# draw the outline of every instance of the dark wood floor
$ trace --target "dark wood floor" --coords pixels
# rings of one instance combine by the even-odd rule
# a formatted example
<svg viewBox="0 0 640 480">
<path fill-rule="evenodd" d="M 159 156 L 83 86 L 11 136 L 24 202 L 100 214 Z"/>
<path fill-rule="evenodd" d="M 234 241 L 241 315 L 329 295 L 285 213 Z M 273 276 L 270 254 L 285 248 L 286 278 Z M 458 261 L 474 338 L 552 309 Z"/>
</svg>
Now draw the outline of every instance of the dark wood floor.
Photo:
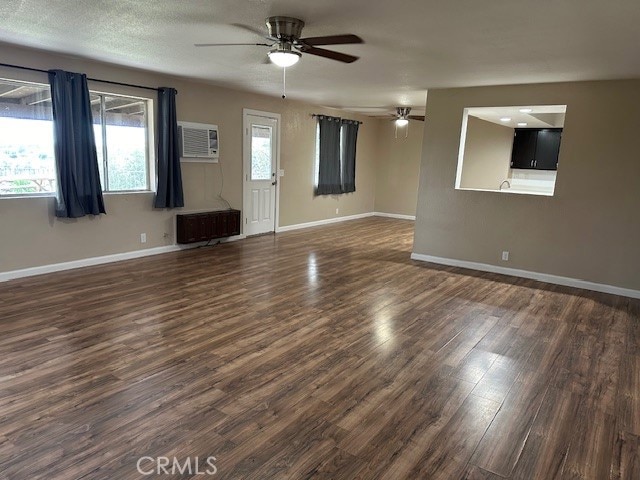
<svg viewBox="0 0 640 480">
<path fill-rule="evenodd" d="M 373 218 L 114 264 L 37 277 L 0 284 L 0 477 L 14 479 L 141 479 L 135 468 L 139 456 L 216 457 L 217 478 L 444 479 L 640 479 L 640 301 L 411 261 L 412 222 Z"/>
</svg>

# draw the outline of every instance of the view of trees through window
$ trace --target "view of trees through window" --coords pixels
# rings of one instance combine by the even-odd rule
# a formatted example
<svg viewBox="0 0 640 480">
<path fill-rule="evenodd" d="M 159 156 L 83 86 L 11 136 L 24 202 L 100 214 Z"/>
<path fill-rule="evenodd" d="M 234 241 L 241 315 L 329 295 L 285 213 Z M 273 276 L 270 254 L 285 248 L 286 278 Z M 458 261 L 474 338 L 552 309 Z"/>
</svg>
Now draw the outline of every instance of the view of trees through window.
<svg viewBox="0 0 640 480">
<path fill-rule="evenodd" d="M 50 91 L 47 85 L 0 80 L 0 195 L 50 194 L 56 191 L 56 176 L 51 99 Z M 91 100 L 101 184 L 104 191 L 132 191 L 149 189 L 149 179 L 147 153 L 147 99 L 91 93 Z"/>
<path fill-rule="evenodd" d="M 0 194 L 17 194 L 50 193 L 56 190 L 56 181 L 55 164 L 53 148 L 53 126 L 51 120 L 34 120 L 10 118 L 0 118 Z"/>
<path fill-rule="evenodd" d="M 251 180 L 270 180 L 272 176 L 272 170 L 271 131 L 271 127 L 252 125 L 251 151 Z"/>
</svg>

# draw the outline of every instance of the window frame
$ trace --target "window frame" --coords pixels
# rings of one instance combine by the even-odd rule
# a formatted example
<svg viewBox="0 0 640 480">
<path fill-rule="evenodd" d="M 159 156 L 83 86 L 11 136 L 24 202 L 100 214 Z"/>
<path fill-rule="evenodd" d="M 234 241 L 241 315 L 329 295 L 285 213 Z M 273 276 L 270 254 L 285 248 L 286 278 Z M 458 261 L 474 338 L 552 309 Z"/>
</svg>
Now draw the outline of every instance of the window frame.
<svg viewBox="0 0 640 480">
<path fill-rule="evenodd" d="M 11 193 L 4 194 L 0 193 L 0 199 L 11 199 L 34 198 L 46 198 L 55 196 L 55 191 L 53 192 Z M 17 84 L 21 84 L 20 86 L 46 87 L 49 91 L 50 95 L 50 84 L 36 81 L 11 78 L 0 76 L 0 82 L 10 84 L 12 83 Z M 53 117 L 49 120 L 45 120 L 50 122 L 53 130 Z M 55 168 L 55 151 L 53 152 L 54 158 L 54 170 Z"/>
<path fill-rule="evenodd" d="M 120 97 L 144 102 L 146 110 L 145 121 L 145 148 L 146 172 L 146 185 L 144 189 L 124 190 L 108 190 L 108 179 L 103 183 L 101 178 L 102 194 L 107 195 L 134 194 L 144 194 L 155 193 L 157 189 L 155 148 L 155 117 L 156 99 L 148 96 L 136 95 L 89 88 L 90 95 L 98 95 L 101 99 L 101 121 L 103 166 L 106 178 L 107 174 L 108 156 L 106 144 L 106 124 L 104 120 L 104 97 Z M 55 197 L 56 191 L 51 192 L 15 193 L 0 194 L 0 200 L 10 199 L 46 198 Z M 46 87 L 50 95 L 50 85 L 45 82 L 0 76 L 0 82 L 23 84 L 27 86 Z M 53 118 L 50 122 L 53 129 Z M 54 163 L 55 161 L 55 150 L 54 152 Z"/>
<path fill-rule="evenodd" d="M 313 183 L 314 189 L 318 187 L 319 181 L 319 166 L 320 140 L 320 122 L 317 118 L 316 123 L 315 146 L 314 179 Z M 341 181 L 342 183 L 342 175 L 344 160 L 343 142 L 344 138 L 344 124 L 340 124 L 340 147 L 339 161 Z M 344 192 L 339 195 L 346 193 L 352 193 L 350 192 Z"/>
<path fill-rule="evenodd" d="M 102 193 L 105 195 L 136 194 L 153 193 L 157 190 L 155 165 L 156 166 L 155 152 L 154 121 L 153 123 L 155 100 L 148 97 L 109 92 L 101 90 L 96 90 L 89 88 L 89 94 L 97 95 L 101 98 L 100 105 L 102 144 L 102 166 L 104 174 L 105 186 L 101 180 Z M 140 100 L 144 102 L 146 107 L 145 124 L 145 157 L 147 166 L 146 173 L 146 189 L 120 190 L 108 190 L 108 152 L 106 138 L 105 105 L 104 96 L 114 97 L 118 97 L 135 100 Z"/>
</svg>

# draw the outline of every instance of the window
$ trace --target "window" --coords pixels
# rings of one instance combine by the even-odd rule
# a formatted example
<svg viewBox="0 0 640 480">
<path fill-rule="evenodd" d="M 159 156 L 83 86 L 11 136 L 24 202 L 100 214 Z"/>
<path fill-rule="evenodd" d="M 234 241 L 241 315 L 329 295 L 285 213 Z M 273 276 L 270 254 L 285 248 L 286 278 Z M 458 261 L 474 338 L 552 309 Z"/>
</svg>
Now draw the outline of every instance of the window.
<svg viewBox="0 0 640 480">
<path fill-rule="evenodd" d="M 50 195 L 55 192 L 57 186 L 53 131 L 51 98 L 49 85 L 43 84 L 0 79 L 0 196 Z M 94 92 L 90 93 L 99 168 L 103 192 L 151 191 L 152 174 L 149 150 L 149 137 L 150 99 Z"/>
<path fill-rule="evenodd" d="M 316 139 L 314 181 L 316 195 L 348 193 L 355 192 L 355 163 L 357 136 L 360 121 L 346 120 L 335 117 L 327 117 L 319 115 L 316 130 Z M 321 137 L 321 122 L 324 122 L 325 135 Z M 321 150 L 325 152 L 321 162 Z"/>
<path fill-rule="evenodd" d="M 19 195 L 50 194 L 56 191 L 56 183 L 52 114 L 49 89 L 48 85 L 5 80 L 0 79 L 0 195 Z"/>
<path fill-rule="evenodd" d="M 92 111 L 102 189 L 106 192 L 143 191 L 150 190 L 150 181 L 148 156 L 148 108 L 149 100 L 141 98 L 120 96 L 91 92 Z"/>
</svg>

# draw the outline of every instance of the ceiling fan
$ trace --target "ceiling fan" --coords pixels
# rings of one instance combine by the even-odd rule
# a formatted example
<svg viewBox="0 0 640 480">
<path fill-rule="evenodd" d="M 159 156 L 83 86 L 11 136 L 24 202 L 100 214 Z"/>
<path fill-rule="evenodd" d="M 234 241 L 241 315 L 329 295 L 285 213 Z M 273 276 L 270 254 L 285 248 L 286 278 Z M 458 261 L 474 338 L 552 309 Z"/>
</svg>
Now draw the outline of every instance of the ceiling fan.
<svg viewBox="0 0 640 480">
<path fill-rule="evenodd" d="M 421 121 L 425 121 L 425 115 L 410 115 L 411 107 L 396 107 L 396 115 L 392 114 L 395 118 L 394 120 L 397 126 L 405 126 L 409 123 L 409 119 Z"/>
<path fill-rule="evenodd" d="M 398 128 L 408 127 L 405 129 L 405 138 L 409 137 L 408 136 L 408 130 L 409 120 L 425 121 L 425 115 L 410 115 L 411 107 L 396 107 L 396 113 L 389 116 L 394 117 L 390 120 L 394 122 L 395 126 L 395 138 L 398 138 Z M 386 115 L 384 118 L 390 119 Z"/>
<path fill-rule="evenodd" d="M 266 25 L 268 29 L 267 35 L 250 27 L 242 26 L 244 28 L 264 37 L 269 43 L 195 44 L 196 47 L 223 46 L 240 46 L 249 45 L 275 47 L 268 52 L 268 59 L 273 63 L 281 67 L 288 67 L 297 63 L 303 53 L 322 57 L 346 63 L 357 61 L 359 57 L 317 47 L 326 45 L 359 44 L 364 43 L 362 39 L 356 35 L 348 34 L 316 37 L 300 38 L 305 24 L 303 20 L 285 16 L 273 16 L 266 19 Z"/>
</svg>

